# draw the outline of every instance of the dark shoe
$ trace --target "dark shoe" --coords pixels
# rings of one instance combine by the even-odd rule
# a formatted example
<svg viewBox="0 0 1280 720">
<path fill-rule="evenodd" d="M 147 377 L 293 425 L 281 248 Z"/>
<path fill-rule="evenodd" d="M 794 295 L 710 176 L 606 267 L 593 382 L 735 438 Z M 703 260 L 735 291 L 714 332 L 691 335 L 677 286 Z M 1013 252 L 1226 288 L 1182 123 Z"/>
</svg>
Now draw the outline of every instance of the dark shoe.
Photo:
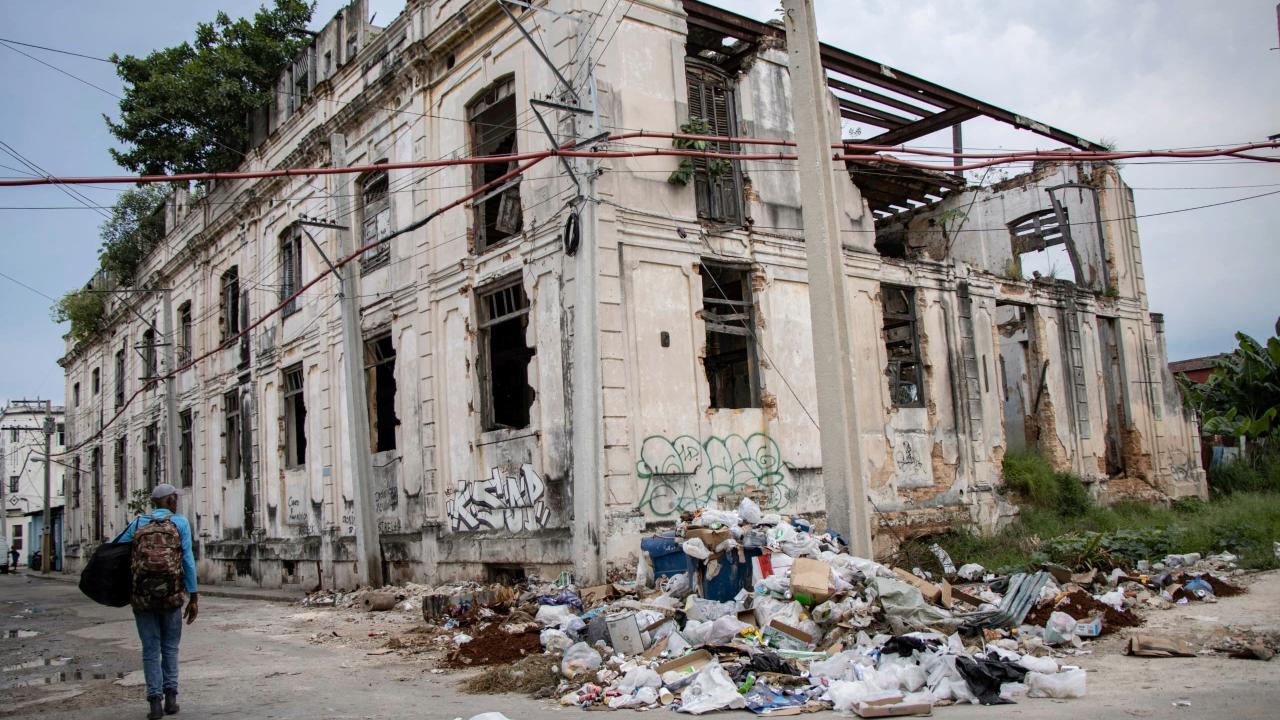
<svg viewBox="0 0 1280 720">
<path fill-rule="evenodd" d="M 174 714 L 178 713 L 180 709 L 177 700 L 177 689 L 171 689 L 173 690 L 166 689 L 164 692 L 164 707 L 163 709 L 165 714 Z"/>
<path fill-rule="evenodd" d="M 148 698 L 149 706 L 149 712 L 147 716 L 148 720 L 161 720 L 164 716 L 164 712 L 162 704 L 162 698 L 158 696 L 154 697 Z"/>
</svg>

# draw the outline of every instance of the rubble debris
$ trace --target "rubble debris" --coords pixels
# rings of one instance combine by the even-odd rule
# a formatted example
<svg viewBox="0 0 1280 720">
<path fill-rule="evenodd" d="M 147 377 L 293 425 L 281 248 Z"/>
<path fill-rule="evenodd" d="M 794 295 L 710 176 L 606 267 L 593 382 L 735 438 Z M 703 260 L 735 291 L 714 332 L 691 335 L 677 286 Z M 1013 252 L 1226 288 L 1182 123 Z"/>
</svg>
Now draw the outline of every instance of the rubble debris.
<svg viewBox="0 0 1280 720">
<path fill-rule="evenodd" d="M 1196 653 L 1194 648 L 1184 640 L 1164 636 L 1150 635 L 1135 635 L 1130 637 L 1125 649 L 1125 654 L 1140 657 L 1193 657 Z"/>
<path fill-rule="evenodd" d="M 551 655 L 535 654 L 524 657 L 511 665 L 490 667 L 465 681 L 461 687 L 466 693 L 479 694 L 519 693 L 529 695 L 544 695 L 553 693 L 561 679 L 559 660 Z"/>
<path fill-rule="evenodd" d="M 1127 610 L 1119 610 L 1114 606 L 1101 601 L 1082 589 L 1076 589 L 1040 605 L 1025 617 L 1025 623 L 1044 627 L 1053 613 L 1063 613 L 1077 621 L 1089 621 L 1101 613 L 1100 635 L 1106 635 L 1116 632 L 1121 629 L 1140 626 L 1143 621 L 1138 615 Z"/>
<path fill-rule="evenodd" d="M 449 654 L 444 663 L 447 667 L 460 668 L 477 666 L 507 664 L 512 663 L 528 655 L 542 653 L 542 648 L 538 633 L 534 632 L 512 635 L 502 631 L 498 624 L 490 624 L 473 636 L 461 635 L 470 639 L 457 643 L 457 648 Z"/>
<path fill-rule="evenodd" d="M 393 609 L 402 598 L 391 592 L 371 592 L 364 595 L 360 601 L 360 606 L 366 611 L 372 612 L 377 611 L 379 612 Z"/>
</svg>

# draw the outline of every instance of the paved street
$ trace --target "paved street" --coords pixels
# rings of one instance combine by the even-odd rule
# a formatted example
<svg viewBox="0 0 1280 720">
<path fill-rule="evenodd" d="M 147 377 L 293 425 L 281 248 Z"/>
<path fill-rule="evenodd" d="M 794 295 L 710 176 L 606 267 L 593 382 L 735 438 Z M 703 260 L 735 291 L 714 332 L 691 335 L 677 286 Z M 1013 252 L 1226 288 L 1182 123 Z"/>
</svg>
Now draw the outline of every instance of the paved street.
<svg viewBox="0 0 1280 720">
<path fill-rule="evenodd" d="M 456 690 L 458 674 L 435 675 L 427 656 L 370 655 L 372 642 L 316 644 L 312 637 L 335 630 L 345 637 L 366 638 L 368 629 L 416 625 L 416 619 L 386 612 L 375 618 L 345 611 L 307 609 L 276 603 L 203 597 L 199 621 L 187 629 L 183 644 L 181 718 L 244 717 L 320 720 L 351 718 L 467 718 L 484 711 L 499 710 L 513 720 L 539 720 L 577 716 L 581 711 L 516 696 L 472 696 Z M 137 642 L 129 612 L 92 604 L 69 583 L 0 575 L 0 660 L 5 668 L 0 716 L 102 720 L 145 716 Z M 1204 718 L 1273 718 L 1280 703 L 1280 660 L 1266 663 L 1205 657 L 1182 659 L 1138 659 L 1119 655 L 1119 637 L 1101 643 L 1079 663 L 1090 670 L 1088 698 L 1070 701 L 1025 700 L 1013 706 L 939 708 L 935 714 L 944 718 Z M 1148 631 L 1180 631 L 1205 638 L 1223 623 L 1274 628 L 1280 623 L 1280 573 L 1263 575 L 1245 596 L 1152 614 Z M 715 716 L 738 720 L 752 715 L 732 712 Z M 1174 707 L 1176 700 L 1188 700 L 1190 707 Z"/>
</svg>

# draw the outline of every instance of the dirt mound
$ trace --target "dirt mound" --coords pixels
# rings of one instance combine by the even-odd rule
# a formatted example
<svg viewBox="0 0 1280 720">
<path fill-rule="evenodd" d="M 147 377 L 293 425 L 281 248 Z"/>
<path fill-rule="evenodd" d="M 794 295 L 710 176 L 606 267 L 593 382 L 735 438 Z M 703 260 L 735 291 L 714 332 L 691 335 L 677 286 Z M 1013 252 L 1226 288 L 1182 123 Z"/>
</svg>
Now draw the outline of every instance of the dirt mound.
<svg viewBox="0 0 1280 720">
<path fill-rule="evenodd" d="M 1077 620 L 1089 620 L 1100 613 L 1103 615 L 1102 635 L 1107 635 L 1122 628 L 1139 626 L 1144 622 L 1139 616 L 1129 611 L 1118 611 L 1110 606 L 1096 600 L 1085 590 L 1077 590 L 1069 593 L 1059 600 L 1056 604 L 1047 602 L 1037 606 L 1028 615 L 1025 621 L 1027 624 L 1044 626 L 1051 614 L 1056 611 L 1064 612 Z"/>
<path fill-rule="evenodd" d="M 546 655 L 529 655 L 512 665 L 486 669 L 463 683 L 461 687 L 465 692 L 473 694 L 494 694 L 514 692 L 533 695 L 550 688 L 554 689 L 561 680 L 558 658 Z"/>
<path fill-rule="evenodd" d="M 498 624 L 490 624 L 475 633 L 472 640 L 460 646 L 443 661 L 442 665 L 446 667 L 461 668 L 478 666 L 511 664 L 528 655 L 541 653 L 542 649 L 538 632 L 529 632 L 518 634 L 509 634 L 503 631 Z"/>
<path fill-rule="evenodd" d="M 1211 586 L 1216 597 L 1228 597 L 1243 594 L 1246 589 L 1219 578 L 1209 573 L 1205 573 L 1199 576 L 1199 577 Z"/>
</svg>

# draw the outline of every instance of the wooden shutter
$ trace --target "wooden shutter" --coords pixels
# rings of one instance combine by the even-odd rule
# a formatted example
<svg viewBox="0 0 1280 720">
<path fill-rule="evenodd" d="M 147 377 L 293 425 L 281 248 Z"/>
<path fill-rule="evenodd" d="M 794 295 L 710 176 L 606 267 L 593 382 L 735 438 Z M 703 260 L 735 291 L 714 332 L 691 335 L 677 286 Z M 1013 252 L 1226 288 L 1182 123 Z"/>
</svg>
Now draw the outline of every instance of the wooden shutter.
<svg viewBox="0 0 1280 720">
<path fill-rule="evenodd" d="M 686 60 L 690 118 L 699 118 L 705 122 L 711 135 L 724 136 L 735 136 L 734 107 L 734 94 L 731 80 L 718 71 Z M 739 221 L 740 188 L 737 162 L 731 163 L 729 171 L 713 177 L 709 171 L 710 163 L 704 158 L 694 158 L 695 182 L 699 216 L 718 222 L 735 223 Z M 709 151 L 730 152 L 734 149 L 730 143 L 717 142 L 708 144 Z"/>
</svg>

